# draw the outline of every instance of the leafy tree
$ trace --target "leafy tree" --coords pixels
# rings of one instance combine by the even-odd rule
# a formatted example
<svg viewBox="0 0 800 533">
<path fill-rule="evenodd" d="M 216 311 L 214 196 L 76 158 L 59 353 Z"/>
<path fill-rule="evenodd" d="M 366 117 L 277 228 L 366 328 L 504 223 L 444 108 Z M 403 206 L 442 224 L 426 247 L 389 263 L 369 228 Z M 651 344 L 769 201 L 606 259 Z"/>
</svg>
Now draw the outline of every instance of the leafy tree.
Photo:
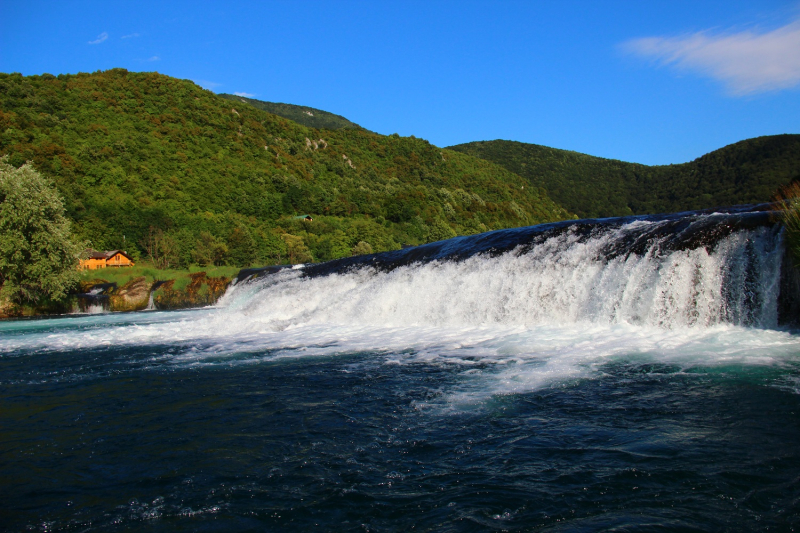
<svg viewBox="0 0 800 533">
<path fill-rule="evenodd" d="M 234 265 L 249 266 L 255 263 L 258 259 L 258 251 L 256 242 L 247 226 L 243 225 L 237 225 L 231 232 L 227 239 L 228 255 L 230 262 Z"/>
<path fill-rule="evenodd" d="M 433 222 L 429 229 L 429 240 L 432 241 L 446 240 L 456 236 L 456 234 L 448 224 L 441 219 L 437 217 Z"/>
<path fill-rule="evenodd" d="M 0 159 L 0 286 L 0 296 L 16 303 L 33 303 L 45 298 L 56 300 L 62 299 L 77 282 L 79 275 L 77 268 L 78 258 L 82 247 L 72 241 L 70 222 L 65 216 L 63 201 L 53 185 L 28 163 L 16 169 L 5 156 Z"/>
<path fill-rule="evenodd" d="M 228 252 L 228 248 L 225 243 L 207 231 L 200 232 L 200 238 L 192 254 L 194 260 L 199 264 L 204 266 L 217 265 L 222 264 L 225 256 Z"/>
<path fill-rule="evenodd" d="M 374 253 L 372 247 L 368 242 L 360 241 L 352 248 L 351 252 L 352 256 L 361 255 Z"/>
<path fill-rule="evenodd" d="M 179 263 L 179 250 L 178 245 L 173 237 L 165 233 L 162 229 L 151 226 L 145 242 L 143 244 L 150 260 L 156 268 L 163 269 L 168 269 L 172 266 L 173 267 Z"/>
<path fill-rule="evenodd" d="M 301 237 L 288 234 L 284 234 L 280 237 L 286 242 L 289 263 L 294 264 L 312 262 L 313 258 L 309 250 L 304 243 Z"/>
<path fill-rule="evenodd" d="M 800 268 L 800 182 L 794 182 L 778 190 L 774 198 L 781 214 L 781 218 L 786 230 L 786 245 L 793 262 L 796 268 Z"/>
</svg>

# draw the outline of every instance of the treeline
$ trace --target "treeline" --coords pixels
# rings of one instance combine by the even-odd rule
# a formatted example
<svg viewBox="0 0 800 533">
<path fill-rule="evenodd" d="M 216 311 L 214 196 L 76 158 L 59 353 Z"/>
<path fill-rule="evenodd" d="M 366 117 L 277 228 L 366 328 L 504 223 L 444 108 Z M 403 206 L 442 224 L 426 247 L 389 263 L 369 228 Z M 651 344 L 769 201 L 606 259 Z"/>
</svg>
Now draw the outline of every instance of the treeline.
<svg viewBox="0 0 800 533">
<path fill-rule="evenodd" d="M 152 73 L 135 73 L 117 69 L 92 74 L 23 76 L 18 74 L 0 74 L 0 151 L 15 168 L 28 161 L 54 181 L 65 202 L 77 238 L 97 249 L 125 249 L 136 258 L 151 257 L 158 267 L 184 267 L 192 263 L 243 266 L 332 259 L 356 253 L 384 251 L 465 234 L 563 219 L 573 216 L 526 180 L 488 161 L 436 147 L 421 139 L 379 135 L 356 129 L 329 130 L 309 128 L 241 102 L 226 100 L 187 81 Z M 307 213 L 315 219 L 310 223 L 294 218 Z"/>
<path fill-rule="evenodd" d="M 365 128 L 341 116 L 322 110 L 310 107 L 283 103 L 268 102 L 241 96 L 222 93 L 217 96 L 240 103 L 246 103 L 264 111 L 289 119 L 302 125 L 311 128 L 336 130 L 343 129 L 353 129 L 368 132 Z"/>
<path fill-rule="evenodd" d="M 600 158 L 574 152 L 518 142 L 502 140 L 475 142 L 453 146 L 449 149 L 492 161 L 529 180 L 531 184 L 544 189 L 557 202 L 582 217 L 600 217 L 683 211 L 769 201 L 778 188 L 800 178 L 800 135 L 787 135 L 761 137 L 742 141 L 717 150 L 688 163 L 662 166 L 650 166 Z"/>
</svg>

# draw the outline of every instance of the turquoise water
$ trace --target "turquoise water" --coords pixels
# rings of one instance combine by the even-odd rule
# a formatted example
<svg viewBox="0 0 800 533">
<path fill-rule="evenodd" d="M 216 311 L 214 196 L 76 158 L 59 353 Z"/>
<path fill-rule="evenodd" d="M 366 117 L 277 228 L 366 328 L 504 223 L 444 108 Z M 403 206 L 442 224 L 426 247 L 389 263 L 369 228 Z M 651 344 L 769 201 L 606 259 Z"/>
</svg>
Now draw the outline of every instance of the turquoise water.
<svg viewBox="0 0 800 533">
<path fill-rule="evenodd" d="M 566 231 L 529 250 L 404 266 L 388 271 L 359 269 L 326 276 L 304 277 L 302 269 L 288 270 L 232 289 L 216 308 L 193 311 L 87 315 L 0 323 L 0 520 L 8 531 L 250 530 L 393 531 L 732 531 L 791 530 L 800 524 L 800 334 L 778 321 L 781 236 L 772 229 L 747 229 L 698 248 L 603 257 L 598 251 L 620 236 L 617 230 L 579 238 Z"/>
</svg>

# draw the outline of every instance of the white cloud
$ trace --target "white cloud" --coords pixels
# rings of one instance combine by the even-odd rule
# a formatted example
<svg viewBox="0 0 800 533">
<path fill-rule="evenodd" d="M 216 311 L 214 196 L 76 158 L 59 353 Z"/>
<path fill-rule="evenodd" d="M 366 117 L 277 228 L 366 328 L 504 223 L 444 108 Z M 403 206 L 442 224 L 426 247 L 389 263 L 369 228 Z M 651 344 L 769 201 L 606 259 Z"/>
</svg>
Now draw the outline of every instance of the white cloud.
<svg viewBox="0 0 800 533">
<path fill-rule="evenodd" d="M 251 97 L 256 96 L 255 94 L 243 92 L 234 92 L 234 95 L 242 97 Z"/>
<path fill-rule="evenodd" d="M 96 40 L 90 41 L 89 40 L 88 44 L 93 45 L 99 44 L 107 40 L 109 36 L 107 32 L 103 32 L 97 36 Z"/>
<path fill-rule="evenodd" d="M 149 58 L 145 61 L 151 62 L 155 61 L 159 61 L 160 59 L 160 57 L 158 56 L 153 56 Z"/>
<path fill-rule="evenodd" d="M 137 33 L 133 33 L 131 34 L 125 35 L 120 38 L 122 39 L 137 38 L 141 35 Z"/>
<path fill-rule="evenodd" d="M 800 20 L 764 34 L 746 30 L 738 33 L 716 34 L 706 31 L 678 37 L 650 37 L 631 40 L 622 44 L 622 49 L 632 54 L 655 59 L 660 64 L 673 66 L 684 71 L 691 71 L 722 81 L 733 95 L 742 95 L 786 89 L 800 84 Z"/>
</svg>

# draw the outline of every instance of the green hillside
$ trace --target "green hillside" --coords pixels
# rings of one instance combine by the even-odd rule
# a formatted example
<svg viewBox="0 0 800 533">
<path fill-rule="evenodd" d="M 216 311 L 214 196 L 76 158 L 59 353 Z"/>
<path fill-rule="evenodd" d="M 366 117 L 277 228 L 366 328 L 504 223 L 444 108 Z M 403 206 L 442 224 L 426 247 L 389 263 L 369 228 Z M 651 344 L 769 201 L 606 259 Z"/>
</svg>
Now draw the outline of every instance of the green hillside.
<svg viewBox="0 0 800 533">
<path fill-rule="evenodd" d="M 421 139 L 383 136 L 357 129 L 324 130 L 307 127 L 246 104 L 222 98 L 189 82 L 154 73 L 135 73 L 117 69 L 90 74 L 26 76 L 0 73 L 0 155 L 8 154 L 10 163 L 17 167 L 28 160 L 53 180 L 63 197 L 76 234 L 96 249 L 125 249 L 136 257 L 151 256 L 160 267 L 216 263 L 242 266 L 290 261 L 325 260 L 371 250 L 382 251 L 454 236 L 568 218 L 572 216 L 524 179 L 488 161 L 436 147 Z M 309 214 L 315 219 L 309 223 L 294 217 Z"/>
<path fill-rule="evenodd" d="M 528 179 L 531 184 L 545 189 L 551 198 L 582 217 L 598 217 L 680 211 L 768 201 L 778 188 L 800 177 L 800 136 L 787 134 L 749 139 L 725 147 L 705 155 L 689 163 L 663 166 L 650 166 L 600 158 L 579 153 L 517 142 L 500 140 L 475 142 L 453 146 L 449 149 L 488 160 Z"/>
<path fill-rule="evenodd" d="M 288 119 L 310 128 L 338 130 L 343 129 L 353 129 L 363 131 L 369 131 L 339 115 L 310 107 L 281 103 L 274 103 L 228 94 L 219 94 L 220 97 L 237 102 L 245 103 L 262 110 Z"/>
</svg>

